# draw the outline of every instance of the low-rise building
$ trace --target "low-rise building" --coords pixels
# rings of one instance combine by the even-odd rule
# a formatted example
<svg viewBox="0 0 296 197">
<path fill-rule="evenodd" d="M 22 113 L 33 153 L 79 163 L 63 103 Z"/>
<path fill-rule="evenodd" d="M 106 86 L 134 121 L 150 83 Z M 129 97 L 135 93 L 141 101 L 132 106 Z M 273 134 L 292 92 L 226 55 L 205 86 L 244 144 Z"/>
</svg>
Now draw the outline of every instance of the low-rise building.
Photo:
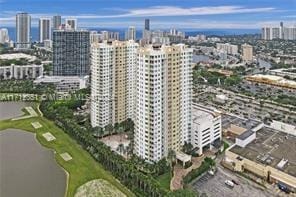
<svg viewBox="0 0 296 197">
<path fill-rule="evenodd" d="M 249 142 L 242 146 L 238 142 L 226 150 L 225 157 L 225 162 L 229 168 L 235 171 L 247 173 L 257 181 L 262 179 L 262 182 L 269 181 L 267 182 L 283 185 L 291 191 L 296 191 L 296 155 L 294 150 L 296 149 L 296 136 L 270 128 L 265 126 L 259 130 L 248 137 Z"/>
<path fill-rule="evenodd" d="M 0 75 L 1 79 L 34 79 L 42 75 L 43 75 L 43 65 L 37 65 L 33 64 L 31 65 L 14 65 L 4 66 L 0 66 Z"/>
<path fill-rule="evenodd" d="M 285 79 L 284 77 L 271 75 L 256 74 L 256 75 L 246 77 L 246 80 L 250 82 L 260 83 L 269 85 L 273 86 L 277 86 L 283 88 L 296 89 L 296 82 L 292 80 Z"/>
<path fill-rule="evenodd" d="M 219 112 L 211 110 L 195 104 L 194 106 L 193 104 L 192 115 L 192 126 L 191 137 L 190 141 L 193 146 L 193 148 L 198 148 L 198 153 L 199 155 L 203 154 L 203 150 L 206 146 L 207 147 L 211 149 L 215 141 L 219 141 L 223 138 L 222 137 L 221 114 Z"/>
<path fill-rule="evenodd" d="M 270 73 L 268 74 L 279 76 L 286 77 L 290 77 L 292 80 L 293 78 L 296 79 L 296 68 L 284 68 L 280 69 L 275 69 L 267 71 Z"/>
<path fill-rule="evenodd" d="M 34 84 L 51 84 L 55 85 L 57 93 L 58 92 L 66 93 L 68 92 L 72 92 L 81 89 L 86 88 L 88 83 L 88 76 L 83 77 L 73 76 L 43 76 L 34 80 Z"/>
</svg>

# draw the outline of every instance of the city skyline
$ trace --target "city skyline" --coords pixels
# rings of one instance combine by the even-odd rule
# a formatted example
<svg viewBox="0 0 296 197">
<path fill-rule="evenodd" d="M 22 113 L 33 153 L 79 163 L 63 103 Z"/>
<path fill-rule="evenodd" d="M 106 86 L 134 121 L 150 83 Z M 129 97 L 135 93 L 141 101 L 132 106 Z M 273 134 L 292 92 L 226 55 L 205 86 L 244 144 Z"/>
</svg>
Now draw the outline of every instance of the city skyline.
<svg viewBox="0 0 296 197">
<path fill-rule="evenodd" d="M 32 27 L 38 26 L 38 19 L 44 17 L 51 17 L 58 14 L 64 18 L 77 18 L 79 27 L 86 27 L 119 28 L 131 26 L 138 28 L 143 28 L 143 21 L 146 17 L 151 19 L 152 28 L 168 28 L 173 27 L 177 28 L 200 29 L 236 29 L 250 29 L 259 28 L 265 25 L 276 24 L 283 20 L 288 25 L 294 25 L 296 21 L 295 11 L 294 8 L 296 3 L 287 0 L 279 2 L 275 1 L 251 1 L 245 2 L 240 0 L 238 1 L 229 0 L 221 2 L 210 1 L 204 2 L 190 0 L 179 2 L 175 2 L 170 0 L 162 1 L 152 1 L 138 2 L 133 0 L 125 1 L 109 1 L 107 5 L 102 6 L 102 1 L 89 0 L 85 1 L 76 0 L 69 3 L 69 1 L 46 1 L 38 2 L 35 0 L 28 0 L 24 1 L 14 0 L 10 1 L 4 0 L 0 0 L 0 21 L 1 27 L 11 27 L 15 25 L 14 17 L 16 13 L 24 11 L 29 13 L 32 17 Z M 63 9 L 66 5 L 68 9 Z"/>
</svg>

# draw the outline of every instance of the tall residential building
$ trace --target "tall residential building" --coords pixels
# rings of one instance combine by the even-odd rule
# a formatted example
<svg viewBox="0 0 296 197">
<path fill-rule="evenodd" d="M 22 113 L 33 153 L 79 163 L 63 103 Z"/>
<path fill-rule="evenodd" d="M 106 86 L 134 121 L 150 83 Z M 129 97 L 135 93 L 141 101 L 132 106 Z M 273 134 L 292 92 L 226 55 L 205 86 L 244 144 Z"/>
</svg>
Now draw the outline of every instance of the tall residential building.
<svg viewBox="0 0 296 197">
<path fill-rule="evenodd" d="M 253 48 L 252 46 L 245 43 L 245 44 L 242 45 L 242 57 L 243 61 L 250 62 L 253 60 Z"/>
<path fill-rule="evenodd" d="M 134 119 L 135 127 L 134 140 L 135 154 L 149 162 L 157 161 L 168 155 L 169 150 L 180 151 L 182 144 L 190 139 L 191 123 L 191 107 L 192 85 L 192 56 L 193 50 L 188 48 L 183 44 L 168 46 L 148 46 L 139 49 L 136 76 L 135 100 Z"/>
<path fill-rule="evenodd" d="M 31 18 L 29 14 L 27 13 L 18 13 L 16 16 L 16 48 L 19 49 L 27 49 L 31 47 L 31 42 L 30 38 L 31 34 Z"/>
<path fill-rule="evenodd" d="M 130 26 L 127 31 L 125 37 L 126 40 L 136 40 L 136 28 L 134 26 Z"/>
<path fill-rule="evenodd" d="M 39 21 L 39 40 L 41 43 L 45 40 L 51 40 L 51 19 L 49 18 L 40 18 Z"/>
<path fill-rule="evenodd" d="M 77 28 L 77 19 L 65 19 L 65 24 L 70 26 L 72 28 L 70 29 L 76 30 Z"/>
<path fill-rule="evenodd" d="M 8 29 L 4 28 L 1 28 L 0 31 L 0 42 L 1 44 L 8 43 L 9 42 L 9 38 Z"/>
<path fill-rule="evenodd" d="M 91 93 L 92 97 L 91 108 L 91 123 L 93 127 L 98 126 L 103 128 L 107 125 L 121 122 L 129 118 L 133 118 L 134 100 L 135 79 L 134 78 L 136 66 L 137 52 L 139 45 L 132 40 L 127 41 L 118 41 L 98 43 L 93 44 L 91 48 L 91 67 L 92 71 L 91 84 Z"/>
<path fill-rule="evenodd" d="M 89 74 L 90 62 L 90 35 L 89 31 L 81 30 L 55 30 L 53 33 L 53 67 L 54 75 L 65 76 L 83 76 Z"/>
<path fill-rule="evenodd" d="M 282 21 L 280 24 L 281 25 L 277 27 L 267 26 L 262 28 L 262 34 L 261 32 L 262 38 L 262 39 L 267 40 L 279 39 L 290 40 L 296 40 L 296 27 L 285 27 Z"/>
<path fill-rule="evenodd" d="M 145 28 L 144 29 L 149 31 L 150 29 L 150 19 L 145 19 Z"/>
<path fill-rule="evenodd" d="M 57 16 L 53 16 L 53 29 L 55 30 L 59 29 L 60 25 L 61 26 L 62 23 L 61 20 L 62 22 L 61 17 L 60 15 L 55 15 Z"/>
</svg>

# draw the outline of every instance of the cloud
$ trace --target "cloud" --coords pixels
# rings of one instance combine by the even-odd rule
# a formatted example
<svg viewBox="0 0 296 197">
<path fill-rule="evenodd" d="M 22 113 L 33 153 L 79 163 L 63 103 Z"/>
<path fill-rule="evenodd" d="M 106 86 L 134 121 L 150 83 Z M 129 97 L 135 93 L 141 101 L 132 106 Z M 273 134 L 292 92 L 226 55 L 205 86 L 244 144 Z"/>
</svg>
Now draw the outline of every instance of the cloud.
<svg viewBox="0 0 296 197">
<path fill-rule="evenodd" d="M 216 6 L 200 7 L 184 8 L 173 6 L 155 6 L 157 7 L 153 7 L 142 9 L 137 9 L 131 10 L 127 13 L 119 16 L 127 16 L 131 17 L 142 16 L 183 16 L 204 15 L 208 15 L 227 14 L 243 13 L 260 12 L 266 12 L 275 10 L 276 9 L 271 7 L 255 8 L 248 8 L 240 6 Z"/>
<path fill-rule="evenodd" d="M 121 14 L 109 15 L 85 14 L 81 14 L 70 16 L 62 16 L 66 18 L 69 17 L 73 17 L 83 19 L 95 19 L 112 18 L 133 17 L 137 17 L 170 16 L 189 16 L 208 15 L 231 14 L 247 13 L 251 13 L 260 12 L 258 13 L 276 11 L 276 9 L 272 7 L 249 8 L 241 6 L 215 6 L 197 7 L 185 8 L 174 6 L 156 6 L 152 7 L 126 10 L 117 8 L 112 11 L 121 12 Z M 34 18 L 38 18 L 46 16 L 51 16 L 54 14 L 48 14 L 36 13 L 30 15 Z M 5 14 L 18 13 L 15 11 L 6 11 Z"/>
<path fill-rule="evenodd" d="M 272 7 L 250 8 L 248 8 L 240 6 L 219 6 L 199 7 L 185 8 L 174 6 L 154 6 L 156 7 L 143 8 L 139 9 L 123 10 L 119 10 L 123 12 L 122 14 L 110 15 L 83 15 L 71 16 L 74 17 L 84 19 L 107 18 L 111 18 L 134 17 L 147 17 L 160 16 L 158 17 L 165 16 L 188 16 L 209 15 L 230 14 L 247 13 L 262 12 L 266 12 L 275 11 L 276 9 Z"/>
</svg>

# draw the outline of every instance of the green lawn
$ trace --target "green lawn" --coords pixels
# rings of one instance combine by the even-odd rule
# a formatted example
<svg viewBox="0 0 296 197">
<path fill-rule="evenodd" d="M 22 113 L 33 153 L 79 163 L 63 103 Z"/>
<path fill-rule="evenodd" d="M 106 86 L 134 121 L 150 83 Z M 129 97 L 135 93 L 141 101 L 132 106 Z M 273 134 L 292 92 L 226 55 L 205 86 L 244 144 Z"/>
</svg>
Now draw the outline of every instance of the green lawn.
<svg viewBox="0 0 296 197">
<path fill-rule="evenodd" d="M 34 118 L 25 119 L 16 121 L 6 120 L 0 121 L 0 131 L 9 128 L 15 128 L 24 130 L 36 133 L 36 137 L 39 142 L 44 146 L 55 150 L 55 158 L 57 161 L 69 174 L 67 197 L 71 197 L 74 196 L 76 189 L 83 184 L 91 180 L 96 179 L 105 179 L 117 188 L 122 192 L 128 196 L 135 196 L 133 194 L 111 175 L 108 171 L 104 170 L 102 166 L 97 162 L 71 138 L 59 128 L 51 121 L 43 117 L 36 117 Z M 42 135 L 47 132 L 51 132 L 57 139 L 48 143 Z M 70 161 L 66 162 L 58 155 L 65 152 L 67 152 L 74 158 Z M 38 121 L 43 127 L 36 130 L 32 127 L 31 122 L 35 122 Z"/>
<path fill-rule="evenodd" d="M 171 174 L 170 172 L 166 172 L 166 173 L 161 175 L 156 178 L 162 188 L 169 190 L 170 190 L 170 183 L 172 176 L 171 178 Z"/>
</svg>

